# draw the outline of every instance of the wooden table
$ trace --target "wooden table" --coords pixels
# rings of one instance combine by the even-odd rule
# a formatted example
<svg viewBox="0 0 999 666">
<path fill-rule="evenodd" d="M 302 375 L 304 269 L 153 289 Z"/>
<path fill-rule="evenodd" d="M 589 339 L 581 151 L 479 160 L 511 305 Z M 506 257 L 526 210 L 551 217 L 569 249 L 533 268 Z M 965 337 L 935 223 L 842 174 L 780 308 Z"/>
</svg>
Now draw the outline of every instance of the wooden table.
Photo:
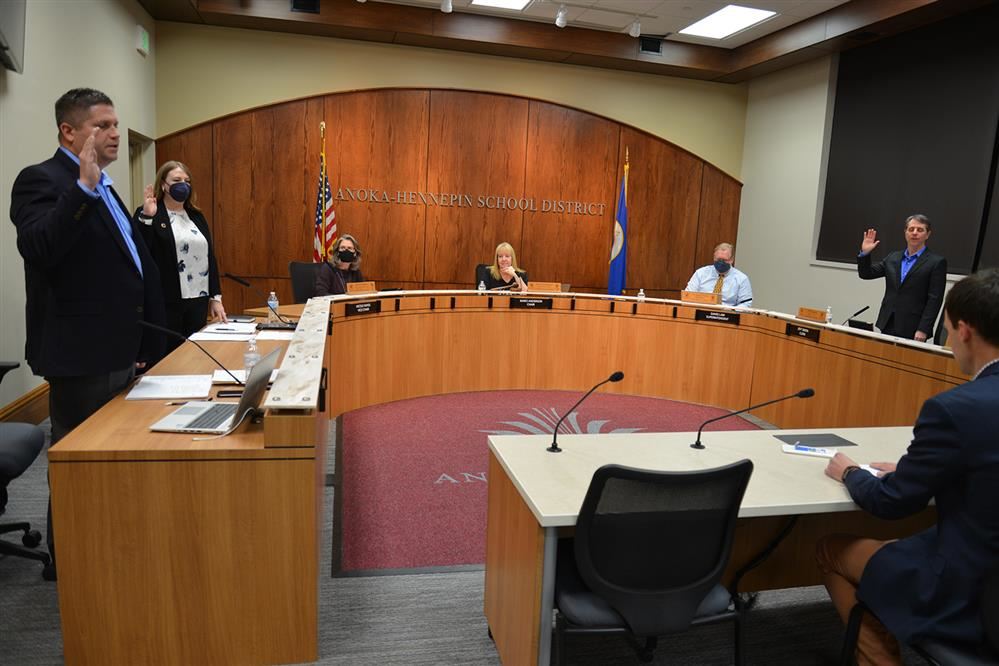
<svg viewBox="0 0 999 666">
<path fill-rule="evenodd" d="M 611 463 L 656 470 L 692 470 L 712 468 L 750 457 L 755 467 L 742 504 L 727 581 L 780 531 L 791 516 L 799 517 L 793 529 L 769 559 L 743 579 L 740 590 L 753 591 L 821 584 L 814 558 L 815 541 L 822 535 L 841 530 L 881 538 L 897 538 L 926 528 L 936 520 L 932 509 L 904 521 L 880 521 L 857 509 L 842 485 L 824 476 L 825 459 L 785 454 L 774 434 L 820 432 L 834 432 L 857 444 L 846 451 L 862 463 L 898 459 L 911 439 L 911 427 L 823 430 L 706 432 L 702 437 L 706 450 L 690 449 L 695 433 L 664 433 L 617 435 L 569 435 L 558 438 L 562 453 L 547 453 L 550 436 L 491 436 L 490 443 L 486 565 L 484 611 L 503 664 L 549 664 L 556 550 L 559 533 L 575 526 L 576 518 L 594 471 L 600 466 Z"/>
<path fill-rule="evenodd" d="M 58 563 L 59 604 L 67 664 L 245 664 L 306 662 L 318 659 L 318 557 L 328 420 L 315 409 L 267 410 L 265 425 L 243 425 L 234 435 L 197 442 L 190 435 L 149 432 L 149 426 L 177 407 L 166 405 L 164 400 L 127 401 L 120 395 L 49 450 L 50 478 Z M 191 345 L 183 345 L 151 371 L 157 374 L 211 373 L 215 365 Z M 204 346 L 229 368 L 241 368 L 246 342 L 204 342 Z M 259 342 L 262 354 L 289 342 Z M 285 373 L 290 352 L 284 352 L 281 369 Z"/>
</svg>

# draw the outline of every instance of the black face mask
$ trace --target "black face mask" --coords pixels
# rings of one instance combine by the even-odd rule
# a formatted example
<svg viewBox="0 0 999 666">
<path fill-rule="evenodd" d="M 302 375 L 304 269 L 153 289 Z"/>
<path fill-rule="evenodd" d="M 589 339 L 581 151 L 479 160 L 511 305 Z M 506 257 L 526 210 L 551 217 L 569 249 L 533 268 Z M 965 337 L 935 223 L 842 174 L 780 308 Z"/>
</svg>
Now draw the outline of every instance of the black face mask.
<svg viewBox="0 0 999 666">
<path fill-rule="evenodd" d="M 179 182 L 172 184 L 169 188 L 169 194 L 175 201 L 183 203 L 187 200 L 191 193 L 191 187 L 189 183 L 185 182 Z"/>
<path fill-rule="evenodd" d="M 353 251 L 344 249 L 337 252 L 337 257 L 340 262 L 347 263 L 352 263 L 356 258 L 356 253 Z"/>
<path fill-rule="evenodd" d="M 716 270 L 719 274 L 724 274 L 728 272 L 731 267 L 731 265 L 723 260 L 719 259 L 714 262 L 714 266 Z"/>
</svg>

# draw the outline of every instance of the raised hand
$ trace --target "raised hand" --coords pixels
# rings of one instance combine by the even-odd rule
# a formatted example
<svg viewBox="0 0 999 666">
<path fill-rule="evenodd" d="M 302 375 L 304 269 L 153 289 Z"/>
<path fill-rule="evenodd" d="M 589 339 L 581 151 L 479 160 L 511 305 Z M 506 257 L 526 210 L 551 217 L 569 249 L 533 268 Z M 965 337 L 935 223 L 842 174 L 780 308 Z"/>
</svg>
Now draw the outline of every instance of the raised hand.
<svg viewBox="0 0 999 666">
<path fill-rule="evenodd" d="M 876 240 L 876 230 L 872 228 L 866 231 L 862 242 L 861 251 L 862 254 L 868 254 L 876 248 L 880 241 Z"/>
<path fill-rule="evenodd" d="M 147 184 L 144 189 L 144 196 L 143 215 L 150 218 L 155 216 L 157 211 L 157 201 L 154 186 L 151 184 Z"/>
<path fill-rule="evenodd" d="M 513 279 L 516 275 L 515 270 L 512 266 L 505 266 L 500 269 L 501 275 L 507 280 Z"/>
<path fill-rule="evenodd" d="M 97 162 L 97 154 L 95 146 L 95 141 L 99 128 L 95 128 L 90 136 L 87 138 L 79 155 L 80 165 L 80 182 L 91 190 L 95 189 L 100 180 L 101 170 Z"/>
</svg>

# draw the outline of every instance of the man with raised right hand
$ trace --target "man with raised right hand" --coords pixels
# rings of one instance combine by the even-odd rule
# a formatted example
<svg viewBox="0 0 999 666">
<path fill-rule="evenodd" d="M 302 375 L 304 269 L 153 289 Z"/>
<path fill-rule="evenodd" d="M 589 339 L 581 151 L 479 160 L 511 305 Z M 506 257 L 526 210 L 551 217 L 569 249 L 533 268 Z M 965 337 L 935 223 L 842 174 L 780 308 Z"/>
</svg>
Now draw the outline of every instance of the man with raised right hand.
<svg viewBox="0 0 999 666">
<path fill-rule="evenodd" d="M 44 376 L 49 384 L 49 408 L 54 444 L 129 385 L 137 366 L 156 361 L 162 352 L 163 339 L 136 324 L 143 319 L 163 324 L 163 306 L 156 266 L 104 169 L 117 159 L 121 136 L 113 103 L 103 92 L 84 88 L 69 90 L 54 105 L 60 146 L 50 159 L 22 170 L 13 184 L 10 216 L 17 230 L 17 245 L 24 262 L 26 295 L 26 359 L 35 374 Z M 50 514 L 47 541 L 54 562 L 45 570 L 46 579 L 55 577 L 53 528 Z"/>
</svg>

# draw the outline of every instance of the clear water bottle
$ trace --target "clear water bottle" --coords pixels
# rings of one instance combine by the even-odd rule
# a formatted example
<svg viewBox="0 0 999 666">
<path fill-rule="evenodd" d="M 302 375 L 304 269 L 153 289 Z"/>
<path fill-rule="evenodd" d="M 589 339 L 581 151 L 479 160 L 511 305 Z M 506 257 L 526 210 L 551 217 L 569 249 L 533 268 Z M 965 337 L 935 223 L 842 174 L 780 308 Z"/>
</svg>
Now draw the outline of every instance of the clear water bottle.
<svg viewBox="0 0 999 666">
<path fill-rule="evenodd" d="M 278 321 L 277 312 L 279 305 L 279 301 L 275 292 L 271 291 L 268 297 L 267 302 L 268 307 L 267 320 L 270 323 L 274 323 Z"/>
<path fill-rule="evenodd" d="M 637 300 L 641 302 L 645 301 L 646 297 L 644 290 L 640 288 L 636 296 Z"/>
<path fill-rule="evenodd" d="M 827 324 L 831 324 L 833 320 L 832 314 L 832 310 L 831 306 L 827 306 L 826 311 L 825 319 Z"/>
<path fill-rule="evenodd" d="M 260 360 L 261 356 L 257 348 L 255 336 L 251 336 L 248 342 L 246 350 L 244 353 L 244 363 L 245 375 L 244 382 L 247 380 L 252 369 Z"/>
<path fill-rule="evenodd" d="M 486 286 L 484 282 L 485 281 L 480 281 L 478 285 L 477 290 L 481 296 L 486 290 Z"/>
</svg>

